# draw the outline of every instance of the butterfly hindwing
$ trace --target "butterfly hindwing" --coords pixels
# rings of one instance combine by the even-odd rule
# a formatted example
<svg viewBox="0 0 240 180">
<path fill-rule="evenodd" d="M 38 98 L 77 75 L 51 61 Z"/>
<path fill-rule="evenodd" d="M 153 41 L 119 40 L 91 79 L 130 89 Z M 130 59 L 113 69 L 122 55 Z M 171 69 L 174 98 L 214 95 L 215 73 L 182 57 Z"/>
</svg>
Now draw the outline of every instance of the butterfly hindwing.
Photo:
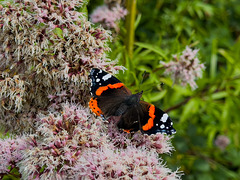
<svg viewBox="0 0 240 180">
<path fill-rule="evenodd" d="M 153 134 L 157 133 L 168 134 L 170 135 L 175 133 L 176 131 L 172 126 L 173 124 L 170 118 L 167 113 L 166 113 L 160 109 L 151 104 L 147 103 L 143 101 L 140 101 L 140 104 L 144 107 L 145 105 L 145 108 L 143 108 L 145 112 L 143 113 L 146 115 L 148 115 L 146 119 L 146 116 L 140 119 L 141 129 L 142 132 L 148 134 Z"/>
<path fill-rule="evenodd" d="M 151 134 L 160 133 L 165 134 L 163 133 L 170 135 L 175 133 L 177 131 L 172 127 L 172 122 L 167 113 L 164 112 L 160 109 L 151 104 L 148 103 L 144 101 L 140 101 L 140 103 L 139 103 L 128 110 L 121 118 L 118 124 L 119 128 L 131 131 L 135 131 L 140 130 L 144 133 L 147 134 Z"/>
<path fill-rule="evenodd" d="M 121 117 L 117 125 L 119 129 L 122 129 L 129 132 L 134 131 L 138 131 L 140 128 L 139 119 L 143 118 L 144 114 L 141 108 L 142 108 L 140 104 L 138 103 L 127 110 Z"/>
</svg>

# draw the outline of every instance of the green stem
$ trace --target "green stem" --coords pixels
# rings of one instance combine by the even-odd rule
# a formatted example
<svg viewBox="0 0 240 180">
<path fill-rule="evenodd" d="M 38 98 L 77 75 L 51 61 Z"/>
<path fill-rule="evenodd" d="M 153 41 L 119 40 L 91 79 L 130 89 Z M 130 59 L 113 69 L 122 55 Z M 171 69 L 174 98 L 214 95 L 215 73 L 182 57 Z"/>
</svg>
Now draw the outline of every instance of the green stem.
<svg viewBox="0 0 240 180">
<path fill-rule="evenodd" d="M 128 0 L 126 1 L 126 5 L 128 12 L 128 13 L 126 17 L 126 34 L 125 43 L 126 49 L 130 59 L 132 59 L 133 53 L 134 44 L 135 30 L 135 26 L 136 8 L 137 0 Z M 125 61 L 124 64 L 125 66 Z"/>
</svg>

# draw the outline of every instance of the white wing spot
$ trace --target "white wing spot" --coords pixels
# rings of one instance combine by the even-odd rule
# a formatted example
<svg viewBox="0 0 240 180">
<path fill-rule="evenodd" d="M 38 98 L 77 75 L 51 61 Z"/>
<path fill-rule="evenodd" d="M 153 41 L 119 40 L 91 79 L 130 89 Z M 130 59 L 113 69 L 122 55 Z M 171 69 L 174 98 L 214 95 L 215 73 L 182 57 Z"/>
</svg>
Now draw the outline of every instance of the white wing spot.
<svg viewBox="0 0 240 180">
<path fill-rule="evenodd" d="M 97 77 L 96 82 L 99 82 L 101 80 L 98 78 Z"/>
<path fill-rule="evenodd" d="M 161 121 L 164 123 L 166 122 L 168 118 L 168 114 L 167 113 L 163 114 L 163 115 L 160 120 Z"/>
<path fill-rule="evenodd" d="M 165 128 L 165 125 L 163 123 L 160 127 L 161 129 Z"/>
<path fill-rule="evenodd" d="M 155 125 L 158 126 L 158 124 Z"/>
<path fill-rule="evenodd" d="M 102 70 L 100 70 L 99 73 L 102 73 Z"/>
<path fill-rule="evenodd" d="M 101 78 L 105 81 L 113 76 L 109 74 L 106 75 Z"/>
</svg>

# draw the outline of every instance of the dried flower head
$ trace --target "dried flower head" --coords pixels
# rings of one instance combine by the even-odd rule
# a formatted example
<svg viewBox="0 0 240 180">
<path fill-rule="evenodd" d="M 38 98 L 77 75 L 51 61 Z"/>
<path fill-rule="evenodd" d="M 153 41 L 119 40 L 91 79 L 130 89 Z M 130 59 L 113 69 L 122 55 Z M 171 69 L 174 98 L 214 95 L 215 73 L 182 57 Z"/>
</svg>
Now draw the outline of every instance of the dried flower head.
<svg viewBox="0 0 240 180">
<path fill-rule="evenodd" d="M 182 53 L 179 58 L 175 55 L 173 56 L 175 60 L 167 63 L 161 61 L 160 63 L 166 68 L 165 73 L 165 74 L 170 75 L 174 82 L 179 81 L 180 81 L 182 86 L 187 86 L 185 85 L 189 84 L 193 90 L 197 88 L 198 87 L 195 81 L 197 78 L 201 78 L 202 76 L 202 72 L 205 68 L 206 67 L 202 64 L 200 62 L 197 56 L 198 50 L 193 50 L 187 46 L 185 50 Z"/>
<path fill-rule="evenodd" d="M 100 23 L 102 24 L 104 28 L 109 29 L 115 29 L 116 32 L 120 31 L 119 30 L 118 24 L 120 20 L 124 18 L 127 14 L 127 10 L 122 7 L 118 4 L 114 5 L 116 6 L 111 7 L 106 5 L 100 6 L 96 9 L 94 11 L 91 15 L 91 21 L 94 23 Z"/>
<path fill-rule="evenodd" d="M 58 107 L 58 104 L 66 100 L 85 105 L 89 98 L 88 77 L 89 72 L 92 67 L 97 67 L 114 73 L 122 67 L 114 66 L 117 62 L 111 61 L 106 56 L 106 52 L 110 50 L 107 44 L 111 39 L 110 32 L 100 27 L 92 27 L 92 24 L 79 12 L 74 9 L 77 7 L 82 7 L 83 1 L 79 0 L 67 1 L 69 0 L 45 1 L 14 0 L 10 2 L 5 3 L 0 12 L 0 81 L 1 85 L 0 90 L 0 98 L 1 102 L 0 109 L 0 123 L 7 127 L 6 128 L 17 132 L 22 131 L 22 126 L 26 129 L 31 128 L 32 123 L 28 118 L 33 120 L 32 116 L 36 116 L 36 109 L 32 111 L 32 107 L 38 107 L 37 111 L 46 109 L 49 105 L 53 104 L 53 107 Z M 49 100 L 49 96 L 54 97 Z"/>
</svg>

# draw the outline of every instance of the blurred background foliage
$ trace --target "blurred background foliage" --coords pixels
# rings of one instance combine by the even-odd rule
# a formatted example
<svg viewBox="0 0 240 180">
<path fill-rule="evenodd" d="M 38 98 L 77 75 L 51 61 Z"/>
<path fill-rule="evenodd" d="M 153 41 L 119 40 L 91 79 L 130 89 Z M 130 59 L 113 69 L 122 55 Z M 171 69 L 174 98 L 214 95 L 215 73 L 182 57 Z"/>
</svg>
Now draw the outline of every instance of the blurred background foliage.
<svg viewBox="0 0 240 180">
<path fill-rule="evenodd" d="M 196 179 L 213 180 L 240 179 L 240 83 L 240 0 L 204 0 L 150 0 L 152 1 L 141 0 L 127 2 L 137 2 L 136 9 L 133 5 L 128 6 L 128 10 L 129 14 L 136 12 L 133 22 L 129 20 L 129 15 L 125 18 L 125 22 L 121 22 L 120 26 L 121 32 L 113 41 L 111 45 L 112 51 L 109 55 L 112 59 L 118 59 L 120 64 L 125 66 L 127 69 L 124 73 L 120 73 L 118 77 L 134 92 L 144 91 L 143 97 L 145 101 L 152 103 L 169 113 L 174 122 L 174 126 L 177 132 L 173 139 L 173 145 L 176 150 L 172 155 L 165 157 L 168 162 L 168 167 L 175 169 L 179 167 L 185 174 L 182 178 L 188 180 Z M 183 87 L 172 82 L 171 78 L 163 75 L 164 70 L 159 61 L 167 62 L 173 59 L 172 54 L 178 54 L 184 50 L 187 45 L 194 49 L 199 49 L 198 57 L 204 64 L 206 68 L 201 79 L 197 80 L 198 88 L 193 92 L 189 86 Z M 230 142 L 228 146 L 222 148 L 215 143 L 220 134 L 222 136 Z M 101 4 L 101 1 L 91 0 L 88 8 L 90 13 L 96 6 Z M 131 39 L 135 39 L 131 46 Z M 130 34 L 135 37 L 129 37 Z"/>
</svg>

